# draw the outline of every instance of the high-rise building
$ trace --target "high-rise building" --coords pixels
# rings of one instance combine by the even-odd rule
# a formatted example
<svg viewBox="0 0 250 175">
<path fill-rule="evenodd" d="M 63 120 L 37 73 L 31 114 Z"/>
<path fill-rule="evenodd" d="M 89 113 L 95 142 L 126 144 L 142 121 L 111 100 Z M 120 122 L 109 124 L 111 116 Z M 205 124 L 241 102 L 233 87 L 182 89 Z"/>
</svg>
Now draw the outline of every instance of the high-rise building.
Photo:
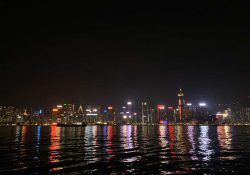
<svg viewBox="0 0 250 175">
<path fill-rule="evenodd" d="M 204 103 L 200 103 L 198 107 L 196 109 L 196 114 L 198 119 L 203 119 L 207 117 L 208 117 L 208 109 L 206 108 L 206 104 Z"/>
<path fill-rule="evenodd" d="M 144 123 L 145 122 L 144 119 L 146 119 L 149 123 L 149 115 L 148 106 L 148 102 L 142 102 L 142 121 L 140 122 Z"/>
<path fill-rule="evenodd" d="M 158 121 L 156 122 L 165 121 L 166 120 L 165 109 L 165 105 L 158 105 L 157 107 L 158 117 Z"/>
<path fill-rule="evenodd" d="M 173 122 L 171 123 L 175 122 L 174 117 L 174 108 L 170 106 L 170 107 L 167 108 L 167 118 L 168 122 Z"/>
<path fill-rule="evenodd" d="M 84 114 L 82 106 L 80 105 L 76 115 L 75 114 L 74 123 L 82 123 L 83 121 L 83 116 Z"/>
<path fill-rule="evenodd" d="M 182 90 L 180 86 L 180 92 L 178 94 L 178 98 L 179 98 L 178 102 L 179 114 L 179 122 L 183 121 L 182 120 L 182 111 L 184 108 L 185 103 L 184 96 L 184 92 L 183 94 Z"/>
<path fill-rule="evenodd" d="M 51 117 L 52 123 L 53 125 L 57 123 L 58 111 L 58 110 L 59 109 L 55 108 L 51 111 L 53 112 L 52 115 L 52 119 Z"/>
</svg>

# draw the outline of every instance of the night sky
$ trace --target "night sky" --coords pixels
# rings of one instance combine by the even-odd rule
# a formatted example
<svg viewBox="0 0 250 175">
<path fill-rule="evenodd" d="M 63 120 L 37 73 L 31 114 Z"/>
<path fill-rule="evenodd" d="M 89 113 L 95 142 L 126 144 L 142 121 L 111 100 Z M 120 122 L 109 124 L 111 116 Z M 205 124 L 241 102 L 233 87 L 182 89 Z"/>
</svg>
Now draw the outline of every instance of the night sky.
<svg viewBox="0 0 250 175">
<path fill-rule="evenodd" d="M 195 103 L 204 102 L 209 104 L 241 101 L 245 103 L 250 93 L 249 43 L 250 39 L 249 23 L 250 19 L 249 2 L 235 3 L 224 2 L 194 3 L 194 1 L 176 1 L 176 4 L 171 4 L 167 1 L 149 2 L 143 1 L 139 3 L 124 1 L 108 2 L 104 1 L 81 4 L 74 3 L 70 1 L 40 1 L 6 1 L 0 1 L 1 15 L 1 40 L 0 51 L 1 55 L 0 70 L 1 81 L 0 88 L 0 105 L 13 105 L 17 107 L 32 107 L 50 109 L 58 104 L 69 103 L 99 105 L 103 107 L 112 106 L 122 107 L 128 101 L 132 101 L 133 107 L 139 110 L 142 101 L 148 101 L 150 106 L 154 107 L 158 104 L 177 106 L 177 95 L 180 85 L 182 86 L 186 101 Z"/>
</svg>

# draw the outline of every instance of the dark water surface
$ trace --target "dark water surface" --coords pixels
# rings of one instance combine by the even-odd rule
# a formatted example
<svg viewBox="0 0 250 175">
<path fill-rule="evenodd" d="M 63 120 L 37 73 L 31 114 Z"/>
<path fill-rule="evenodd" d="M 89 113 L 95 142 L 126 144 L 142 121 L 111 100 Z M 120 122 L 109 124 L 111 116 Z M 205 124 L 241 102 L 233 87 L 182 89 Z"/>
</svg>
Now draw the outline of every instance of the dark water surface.
<svg viewBox="0 0 250 175">
<path fill-rule="evenodd" d="M 0 127 L 0 174 L 70 174 L 81 174 L 85 173 L 102 174 L 119 174 L 123 173 L 134 174 L 146 173 L 149 174 L 177 174 L 181 173 L 220 174 L 245 174 L 250 172 L 250 126 L 144 126 L 137 126 L 125 125 L 123 126 L 98 126 L 76 127 L 35 126 Z"/>
</svg>

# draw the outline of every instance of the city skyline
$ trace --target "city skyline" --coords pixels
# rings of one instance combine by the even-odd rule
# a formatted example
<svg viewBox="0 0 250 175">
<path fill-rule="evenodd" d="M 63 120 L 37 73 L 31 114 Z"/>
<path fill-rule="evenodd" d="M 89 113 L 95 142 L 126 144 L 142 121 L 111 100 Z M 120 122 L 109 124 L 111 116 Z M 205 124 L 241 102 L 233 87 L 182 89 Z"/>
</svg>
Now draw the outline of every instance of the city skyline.
<svg viewBox="0 0 250 175">
<path fill-rule="evenodd" d="M 197 104 L 187 99 L 181 85 L 179 91 L 176 95 L 176 105 L 168 105 L 165 103 L 157 104 L 157 105 L 146 102 L 141 102 L 141 108 L 139 109 L 133 101 L 128 101 L 121 106 L 114 104 L 108 106 L 104 106 L 89 104 L 61 103 L 53 106 L 49 111 L 49 112 L 41 108 L 40 109 L 34 108 L 27 108 L 20 109 L 13 106 L 0 106 L 0 124 L 6 124 L 10 123 L 14 124 L 43 125 L 53 125 L 58 123 L 69 124 L 80 123 L 84 122 L 92 124 L 114 124 L 114 125 L 138 123 L 159 124 L 177 124 L 175 123 L 194 124 L 200 123 L 207 124 L 215 124 L 230 123 L 232 124 L 236 122 L 250 122 L 250 107 L 242 105 L 238 102 L 234 103 L 216 104 L 207 104 L 204 100 Z"/>
</svg>

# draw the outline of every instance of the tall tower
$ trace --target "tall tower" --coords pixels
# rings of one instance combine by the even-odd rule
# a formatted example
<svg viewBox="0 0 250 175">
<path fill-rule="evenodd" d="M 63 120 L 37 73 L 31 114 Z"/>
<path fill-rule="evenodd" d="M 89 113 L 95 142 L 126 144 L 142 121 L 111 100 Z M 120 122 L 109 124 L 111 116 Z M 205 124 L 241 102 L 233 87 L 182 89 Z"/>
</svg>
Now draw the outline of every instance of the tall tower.
<svg viewBox="0 0 250 175">
<path fill-rule="evenodd" d="M 81 104 L 78 110 L 78 114 L 81 114 L 79 113 L 83 114 L 83 110 Z"/>
<path fill-rule="evenodd" d="M 148 102 L 142 102 L 142 123 L 144 123 L 144 115 L 147 119 L 149 124 L 149 117 L 148 106 Z"/>
<path fill-rule="evenodd" d="M 183 91 L 182 93 L 182 90 L 180 86 L 180 92 L 178 94 L 179 99 L 178 103 L 179 107 L 179 122 L 183 121 L 182 120 L 182 111 L 184 108 L 185 103 Z"/>
</svg>

